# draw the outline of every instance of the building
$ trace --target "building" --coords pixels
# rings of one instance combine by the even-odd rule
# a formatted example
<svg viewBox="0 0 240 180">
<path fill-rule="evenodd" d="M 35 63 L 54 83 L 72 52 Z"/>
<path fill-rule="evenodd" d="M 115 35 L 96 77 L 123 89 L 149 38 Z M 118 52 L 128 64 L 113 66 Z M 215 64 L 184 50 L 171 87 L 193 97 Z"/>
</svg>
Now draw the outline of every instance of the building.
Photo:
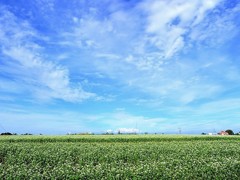
<svg viewBox="0 0 240 180">
<path fill-rule="evenodd" d="M 214 133 L 211 132 L 206 134 L 210 135 L 217 135 L 217 133 L 215 133 Z"/>
<path fill-rule="evenodd" d="M 219 135 L 229 135 L 228 132 L 222 131 L 217 134 Z"/>
</svg>

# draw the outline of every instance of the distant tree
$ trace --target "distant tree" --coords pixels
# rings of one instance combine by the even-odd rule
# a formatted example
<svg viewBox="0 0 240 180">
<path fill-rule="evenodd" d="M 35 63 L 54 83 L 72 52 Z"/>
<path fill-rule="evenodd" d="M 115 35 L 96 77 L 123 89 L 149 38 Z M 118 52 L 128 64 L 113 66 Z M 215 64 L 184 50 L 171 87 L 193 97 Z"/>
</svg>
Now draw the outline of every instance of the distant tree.
<svg viewBox="0 0 240 180">
<path fill-rule="evenodd" d="M 12 133 L 8 132 L 4 132 L 6 133 L 1 133 L 1 135 L 12 135 Z"/>
<path fill-rule="evenodd" d="M 201 135 L 206 135 L 206 133 L 202 132 Z"/>
<path fill-rule="evenodd" d="M 93 135 L 93 133 L 89 132 L 83 132 L 79 133 L 71 134 L 72 135 Z"/>
<path fill-rule="evenodd" d="M 230 135 L 234 135 L 234 132 L 231 130 L 229 129 L 224 132 L 226 132 Z"/>
<path fill-rule="evenodd" d="M 20 134 L 23 135 L 34 135 L 30 133 L 26 133 L 24 134 Z"/>
</svg>

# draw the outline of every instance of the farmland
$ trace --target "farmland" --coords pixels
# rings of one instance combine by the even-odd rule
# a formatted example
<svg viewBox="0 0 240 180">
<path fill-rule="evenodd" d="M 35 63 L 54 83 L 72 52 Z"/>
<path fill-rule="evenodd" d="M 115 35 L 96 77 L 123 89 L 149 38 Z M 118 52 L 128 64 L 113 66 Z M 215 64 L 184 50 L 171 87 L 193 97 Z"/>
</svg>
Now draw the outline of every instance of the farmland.
<svg viewBox="0 0 240 180">
<path fill-rule="evenodd" d="M 178 136 L 156 135 L 91 135 L 82 136 L 76 135 L 74 136 L 4 136 L 0 137 L 0 179 L 240 179 L 240 136 Z"/>
</svg>

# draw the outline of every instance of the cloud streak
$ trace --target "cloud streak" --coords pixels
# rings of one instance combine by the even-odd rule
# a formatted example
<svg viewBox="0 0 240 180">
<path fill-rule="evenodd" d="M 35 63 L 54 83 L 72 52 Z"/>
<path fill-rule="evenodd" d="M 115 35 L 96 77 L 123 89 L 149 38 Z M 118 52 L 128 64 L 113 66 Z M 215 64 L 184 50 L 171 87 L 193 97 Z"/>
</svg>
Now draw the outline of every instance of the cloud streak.
<svg viewBox="0 0 240 180">
<path fill-rule="evenodd" d="M 217 39 L 225 42 L 237 35 L 235 34 L 227 35 L 225 39 L 221 37 L 222 29 L 216 28 L 224 25 L 226 21 L 230 24 L 224 31 L 233 32 L 237 25 L 232 22 L 238 8 L 230 9 L 228 15 L 224 14 L 224 19 L 222 14 L 217 13 L 218 9 L 222 7 L 223 1 L 216 0 L 206 1 L 196 1 L 187 2 L 180 0 L 174 1 L 144 1 L 131 8 L 126 11 L 119 9 L 100 18 L 95 15 L 100 13 L 101 9 L 95 8 L 94 13 L 90 13 L 86 16 L 82 17 L 72 32 L 68 32 L 65 36 L 69 41 L 72 46 L 80 44 L 76 49 L 80 49 L 88 52 L 85 59 L 91 59 L 92 63 L 88 70 L 91 71 L 96 71 L 108 78 L 113 79 L 125 87 L 133 91 L 142 92 L 154 97 L 158 100 L 162 99 L 167 102 L 175 101 L 181 104 L 187 104 L 202 99 L 206 99 L 214 97 L 228 90 L 224 83 L 219 81 L 214 81 L 213 77 L 220 75 L 227 82 L 232 80 L 228 80 L 227 75 L 232 76 L 239 73 L 237 69 L 232 68 L 231 64 L 221 59 L 228 58 L 223 54 L 215 54 L 216 48 L 209 51 L 205 49 L 206 45 Z M 224 70 L 228 74 L 220 74 L 216 71 Z M 195 57 L 191 57 L 191 51 L 195 51 Z M 209 53 L 213 58 L 203 55 Z M 202 37 L 196 34 L 202 32 Z M 201 49 L 196 47 L 201 45 Z M 181 54 L 181 59 L 177 56 Z M 98 32 L 94 31 L 98 28 Z M 218 70 L 214 70 L 217 66 Z M 88 40 L 90 44 L 86 43 Z"/>
<path fill-rule="evenodd" d="M 7 61 L 2 63 L 7 67 L 2 68 L 5 74 L 7 74 L 15 80 L 10 83 L 17 89 L 20 86 L 22 90 L 22 93 L 28 93 L 33 94 L 34 98 L 43 100 L 60 99 L 71 102 L 79 102 L 83 100 L 95 97 L 97 96 L 93 93 L 90 93 L 83 90 L 80 85 L 73 87 L 70 81 L 69 74 L 68 70 L 64 67 L 56 64 L 50 61 L 45 59 L 44 54 L 44 48 L 34 42 L 34 39 L 37 39 L 38 34 L 32 29 L 30 25 L 26 22 L 16 18 L 10 11 L 4 10 L 4 15 L 0 18 L 1 24 L 0 41 L 2 42 L 1 51 L 2 55 L 8 58 Z"/>
<path fill-rule="evenodd" d="M 187 41 L 188 35 L 198 24 L 202 22 L 209 11 L 215 8 L 220 2 L 219 0 L 206 0 L 202 1 L 200 0 L 196 0 L 189 2 L 181 0 L 177 0 L 173 1 L 148 1 L 144 2 L 141 6 L 147 14 L 147 21 L 146 32 L 151 35 L 148 35 L 148 41 L 157 47 L 162 53 L 164 58 L 170 58 L 181 50 L 187 45 Z"/>
</svg>

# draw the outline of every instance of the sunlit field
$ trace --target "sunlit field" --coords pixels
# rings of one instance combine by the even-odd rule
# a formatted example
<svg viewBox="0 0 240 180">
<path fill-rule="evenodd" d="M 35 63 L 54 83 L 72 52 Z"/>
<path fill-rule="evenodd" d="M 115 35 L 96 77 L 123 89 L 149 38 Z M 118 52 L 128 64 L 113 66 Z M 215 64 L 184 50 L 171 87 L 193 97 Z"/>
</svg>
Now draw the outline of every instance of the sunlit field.
<svg viewBox="0 0 240 180">
<path fill-rule="evenodd" d="M 151 135 L 75 135 L 73 136 L 0 136 L 0 179 L 240 179 L 240 136 L 183 136 Z"/>
</svg>

